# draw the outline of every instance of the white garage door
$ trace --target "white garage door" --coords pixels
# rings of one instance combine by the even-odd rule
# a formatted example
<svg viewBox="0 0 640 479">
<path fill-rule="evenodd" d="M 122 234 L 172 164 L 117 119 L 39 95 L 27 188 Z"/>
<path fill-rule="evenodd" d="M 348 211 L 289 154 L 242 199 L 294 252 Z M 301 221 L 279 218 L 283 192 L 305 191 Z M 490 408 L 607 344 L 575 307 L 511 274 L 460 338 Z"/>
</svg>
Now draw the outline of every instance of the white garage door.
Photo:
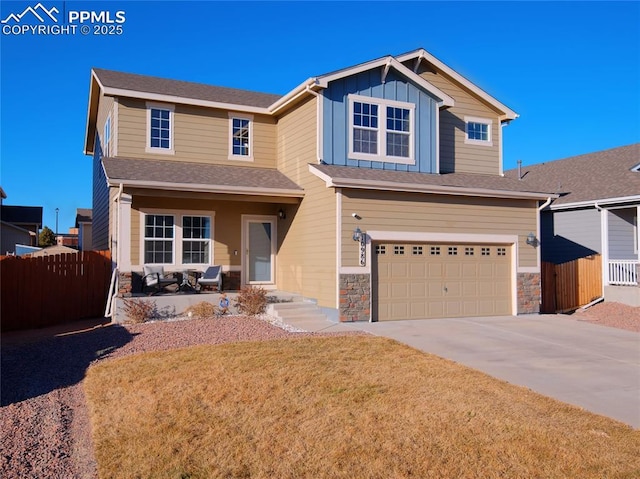
<svg viewBox="0 0 640 479">
<path fill-rule="evenodd" d="M 512 315 L 511 268 L 511 247 L 503 245 L 485 244 L 407 243 L 374 243 L 374 287 L 373 308 L 374 320 L 391 320 L 502 315 Z"/>
</svg>

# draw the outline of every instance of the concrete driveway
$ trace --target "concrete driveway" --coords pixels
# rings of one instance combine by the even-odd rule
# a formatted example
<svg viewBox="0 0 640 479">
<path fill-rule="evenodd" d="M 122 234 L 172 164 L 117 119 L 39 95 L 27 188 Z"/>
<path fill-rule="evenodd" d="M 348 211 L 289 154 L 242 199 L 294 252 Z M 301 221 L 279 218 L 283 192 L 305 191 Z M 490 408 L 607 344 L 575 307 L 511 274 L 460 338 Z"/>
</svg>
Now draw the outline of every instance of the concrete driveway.
<svg viewBox="0 0 640 479">
<path fill-rule="evenodd" d="M 469 318 L 401 321 L 353 324 L 357 328 L 379 336 L 392 338 L 416 348 L 457 362 L 517 385 L 524 386 L 542 394 L 618 420 L 640 429 L 640 334 L 577 321 L 554 315 L 526 315 L 515 317 Z"/>
</svg>

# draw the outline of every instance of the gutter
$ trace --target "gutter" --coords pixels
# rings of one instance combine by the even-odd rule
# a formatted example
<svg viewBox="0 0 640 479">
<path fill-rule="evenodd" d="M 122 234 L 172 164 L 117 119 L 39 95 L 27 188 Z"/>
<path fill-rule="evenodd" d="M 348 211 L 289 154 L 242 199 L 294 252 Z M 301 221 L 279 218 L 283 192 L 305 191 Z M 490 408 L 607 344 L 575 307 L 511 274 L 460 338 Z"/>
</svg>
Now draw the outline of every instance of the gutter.
<svg viewBox="0 0 640 479">
<path fill-rule="evenodd" d="M 213 188 L 209 185 L 203 184 L 170 183 L 166 182 L 136 180 L 116 180 L 108 182 L 110 186 L 123 186 L 123 184 L 129 187 L 139 187 L 172 191 L 176 190 L 183 191 L 214 193 L 220 193 L 242 195 L 246 194 L 260 196 L 302 197 L 304 197 L 304 191 L 295 189 L 274 189 L 254 187 L 242 187 L 219 185 Z"/>
</svg>

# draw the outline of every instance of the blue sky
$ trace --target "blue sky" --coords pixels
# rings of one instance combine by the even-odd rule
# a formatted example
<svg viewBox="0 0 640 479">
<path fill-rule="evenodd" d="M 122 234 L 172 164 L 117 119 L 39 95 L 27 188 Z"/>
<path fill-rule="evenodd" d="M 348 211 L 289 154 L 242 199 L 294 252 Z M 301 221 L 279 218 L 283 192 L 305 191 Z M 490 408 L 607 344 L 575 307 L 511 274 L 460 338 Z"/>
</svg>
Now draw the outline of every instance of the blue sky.
<svg viewBox="0 0 640 479">
<path fill-rule="evenodd" d="M 55 228 L 55 207 L 60 208 L 59 231 L 64 233 L 74 223 L 76 207 L 91 207 L 91 159 L 83 155 L 90 68 L 97 67 L 280 94 L 284 94 L 307 78 L 389 54 L 399 54 L 422 47 L 521 115 L 506 128 L 504 148 L 505 169 L 514 168 L 519 158 L 526 165 L 640 142 L 640 2 L 160 2 L 154 1 L 66 2 L 41 0 L 44 7 L 65 11 L 125 11 L 122 35 L 0 35 L 0 183 L 8 195 L 6 204 L 44 206 L 44 224 Z M 39 2 L 0 2 L 1 19 Z"/>
</svg>

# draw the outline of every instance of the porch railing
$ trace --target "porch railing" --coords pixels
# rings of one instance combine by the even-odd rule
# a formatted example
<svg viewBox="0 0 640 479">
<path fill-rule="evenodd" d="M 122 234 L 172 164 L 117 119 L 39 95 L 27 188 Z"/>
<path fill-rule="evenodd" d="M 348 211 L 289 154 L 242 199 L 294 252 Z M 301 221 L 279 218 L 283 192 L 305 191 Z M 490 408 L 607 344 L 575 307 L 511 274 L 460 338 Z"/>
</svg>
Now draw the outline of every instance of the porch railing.
<svg viewBox="0 0 640 479">
<path fill-rule="evenodd" d="M 629 285 L 634 286 L 638 285 L 638 267 L 640 261 L 636 260 L 609 260 L 609 284 L 616 285 Z"/>
</svg>

